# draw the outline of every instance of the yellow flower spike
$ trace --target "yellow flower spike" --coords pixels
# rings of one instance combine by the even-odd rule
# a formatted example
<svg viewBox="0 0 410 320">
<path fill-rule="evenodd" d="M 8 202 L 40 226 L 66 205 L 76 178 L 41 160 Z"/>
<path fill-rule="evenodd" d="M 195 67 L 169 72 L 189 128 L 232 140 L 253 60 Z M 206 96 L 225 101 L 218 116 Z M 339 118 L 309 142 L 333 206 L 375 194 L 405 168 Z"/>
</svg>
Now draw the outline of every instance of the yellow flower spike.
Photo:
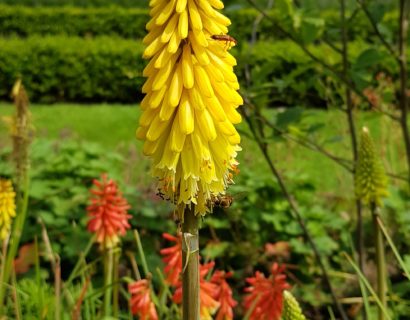
<svg viewBox="0 0 410 320">
<path fill-rule="evenodd" d="M 361 138 L 358 153 L 358 158 L 355 175 L 355 188 L 356 196 L 366 204 L 369 204 L 373 202 L 378 206 L 382 206 L 382 198 L 388 196 L 387 185 L 387 178 L 382 164 L 378 156 L 372 139 L 369 132 L 368 128 L 363 127 L 361 134 Z"/>
<path fill-rule="evenodd" d="M 185 207 L 195 203 L 195 214 L 203 214 L 210 210 L 209 205 L 219 194 L 224 194 L 232 179 L 237 163 L 235 158 L 239 149 L 240 137 L 234 126 L 242 120 L 236 109 L 243 101 L 237 92 L 239 85 L 233 70 L 237 60 L 227 52 L 234 44 L 212 36 L 226 34 L 230 20 L 216 10 L 224 8 L 221 0 L 151 0 L 150 20 L 146 26 L 149 32 L 144 39 L 145 48 L 144 57 L 151 59 L 143 73 L 147 79 L 142 89 L 146 96 L 141 103 L 143 112 L 140 118 L 137 138 L 145 140 L 143 152 L 152 158 L 152 174 L 158 178 L 158 189 L 175 204 L 181 219 Z"/>
<path fill-rule="evenodd" d="M 4 240 L 10 232 L 13 216 L 14 218 L 16 214 L 15 195 L 11 181 L 4 179 L 0 179 L 0 240 Z"/>
</svg>

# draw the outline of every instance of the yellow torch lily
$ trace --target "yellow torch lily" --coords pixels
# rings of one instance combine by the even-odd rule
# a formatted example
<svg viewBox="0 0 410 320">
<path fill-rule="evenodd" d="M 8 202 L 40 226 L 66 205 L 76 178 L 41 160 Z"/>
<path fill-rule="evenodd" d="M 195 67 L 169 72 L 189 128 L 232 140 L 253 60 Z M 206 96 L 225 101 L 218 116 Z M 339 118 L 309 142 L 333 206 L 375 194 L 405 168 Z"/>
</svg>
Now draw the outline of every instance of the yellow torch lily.
<svg viewBox="0 0 410 320">
<path fill-rule="evenodd" d="M 236 171 L 237 162 L 236 157 L 239 150 L 240 137 L 234 126 L 242 121 L 237 109 L 244 101 L 238 93 L 239 85 L 233 70 L 237 60 L 227 51 L 237 42 L 227 34 L 230 20 L 217 10 L 224 8 L 221 0 L 150 0 L 150 20 L 146 26 L 148 33 L 143 41 L 146 46 L 144 57 L 150 60 L 143 72 L 147 79 L 142 90 L 146 95 L 141 103 L 142 113 L 136 135 L 139 139 L 144 140 L 143 154 L 152 157 L 152 173 L 158 180 L 159 192 L 176 204 L 181 217 L 185 206 L 195 205 L 195 213 L 203 215 L 208 211 L 213 199 L 223 194 L 232 180 L 232 172 Z"/>
</svg>

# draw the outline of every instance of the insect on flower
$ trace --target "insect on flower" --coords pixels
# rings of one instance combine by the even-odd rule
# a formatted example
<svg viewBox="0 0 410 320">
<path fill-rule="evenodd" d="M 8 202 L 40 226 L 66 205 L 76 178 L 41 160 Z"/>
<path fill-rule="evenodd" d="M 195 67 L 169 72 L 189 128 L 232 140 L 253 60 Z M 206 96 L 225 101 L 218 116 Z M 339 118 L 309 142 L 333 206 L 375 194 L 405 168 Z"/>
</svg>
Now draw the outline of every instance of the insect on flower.
<svg viewBox="0 0 410 320">
<path fill-rule="evenodd" d="M 220 195 L 218 196 L 214 196 L 211 198 L 212 206 L 218 207 L 226 209 L 230 207 L 232 204 L 234 199 L 233 196 L 229 195 Z"/>
<path fill-rule="evenodd" d="M 219 35 L 213 35 L 212 34 L 211 39 L 218 41 L 224 41 L 226 45 L 226 47 L 230 48 L 234 46 L 238 43 L 236 39 L 229 35 L 223 34 Z"/>
</svg>

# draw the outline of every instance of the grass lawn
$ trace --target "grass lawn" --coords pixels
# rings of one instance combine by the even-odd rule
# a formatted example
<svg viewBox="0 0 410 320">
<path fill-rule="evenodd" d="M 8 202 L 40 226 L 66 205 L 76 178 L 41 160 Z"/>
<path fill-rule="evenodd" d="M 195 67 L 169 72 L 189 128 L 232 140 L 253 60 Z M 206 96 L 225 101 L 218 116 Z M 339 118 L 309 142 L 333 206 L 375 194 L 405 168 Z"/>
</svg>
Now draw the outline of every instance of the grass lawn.
<svg viewBox="0 0 410 320">
<path fill-rule="evenodd" d="M 124 146 L 136 149 L 137 154 L 141 154 L 142 143 L 134 139 L 140 111 L 137 105 L 89 105 L 85 106 L 69 104 L 58 104 L 53 106 L 35 105 L 31 107 L 35 127 L 38 136 L 50 139 L 59 139 L 63 137 L 69 137 L 99 143 L 109 150 L 115 149 L 124 150 Z M 351 176 L 347 171 L 324 156 L 291 142 L 278 139 L 273 141 L 270 146 L 271 154 L 277 165 L 289 178 L 290 184 L 292 176 L 304 176 L 316 186 L 323 193 L 344 197 L 346 193 L 351 194 L 352 186 Z M 322 126 L 310 136 L 331 152 L 342 158 L 351 159 L 350 138 L 345 119 L 345 115 L 338 111 L 325 111 L 309 110 L 304 113 L 298 127 L 308 127 L 315 123 Z M 388 171 L 397 173 L 404 172 L 405 166 L 403 159 L 404 153 L 399 127 L 388 119 L 375 114 L 363 113 L 358 115 L 359 127 L 365 125 L 369 127 L 380 151 L 385 160 L 385 165 Z M 239 156 L 242 170 L 247 170 L 253 174 L 265 176 L 268 169 L 254 142 L 244 135 L 242 141 L 243 150 Z M 11 115 L 13 111 L 12 104 L 0 104 L 0 117 Z M 4 124 L 0 124 L 0 146 L 5 144 L 8 139 L 7 131 Z M 145 166 L 136 166 L 144 169 L 136 175 L 146 175 Z M 244 123 L 239 126 L 240 130 L 247 132 L 247 128 Z M 279 113 L 275 111 L 267 116 L 272 119 Z M 137 157 L 142 161 L 148 161 L 142 157 Z"/>
</svg>

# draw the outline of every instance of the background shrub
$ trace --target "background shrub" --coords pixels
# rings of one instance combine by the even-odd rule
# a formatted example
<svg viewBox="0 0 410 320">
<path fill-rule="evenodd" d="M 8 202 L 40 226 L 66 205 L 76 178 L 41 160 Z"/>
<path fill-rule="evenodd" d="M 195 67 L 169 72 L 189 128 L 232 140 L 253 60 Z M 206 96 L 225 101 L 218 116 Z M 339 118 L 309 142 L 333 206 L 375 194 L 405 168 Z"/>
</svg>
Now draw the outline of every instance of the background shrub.
<svg viewBox="0 0 410 320">
<path fill-rule="evenodd" d="M 141 8 L 104 7 L 96 8 L 68 7 L 43 7 L 35 8 L 24 6 L 15 6 L 4 5 L 0 4 L 0 36 L 16 35 L 25 37 L 37 34 L 48 35 L 64 34 L 85 37 L 103 35 L 117 35 L 122 37 L 140 39 L 146 35 L 145 26 L 149 18 L 147 7 Z M 247 8 L 240 9 L 232 8 L 226 10 L 226 14 L 233 22 L 229 32 L 242 43 L 250 39 L 254 31 L 257 38 L 266 39 L 282 39 L 284 35 L 273 31 L 270 20 L 264 19 L 252 28 L 259 14 L 255 9 Z M 370 41 L 374 36 L 371 26 L 363 13 L 355 14 L 348 26 L 348 35 L 350 40 L 360 39 Z M 339 39 L 340 33 L 340 13 L 335 10 L 327 10 L 319 14 L 327 25 L 325 29 L 329 40 L 335 41 Z M 393 11 L 380 18 L 381 30 L 390 37 L 397 33 L 398 12 Z M 276 10 L 272 10 L 271 14 L 274 19 L 280 20 L 282 15 Z"/>
<path fill-rule="evenodd" d="M 144 63 L 141 57 L 142 45 L 134 41 L 108 37 L 99 37 L 92 40 L 65 36 L 43 37 L 34 36 L 23 40 L 18 38 L 5 39 L 0 37 L 0 84 L 0 99 L 7 99 L 11 88 L 16 78 L 20 76 L 24 76 L 24 82 L 32 101 L 37 102 L 75 101 L 79 102 L 100 101 L 134 102 L 140 99 L 140 89 L 143 83 L 143 79 L 140 73 Z"/>
</svg>

